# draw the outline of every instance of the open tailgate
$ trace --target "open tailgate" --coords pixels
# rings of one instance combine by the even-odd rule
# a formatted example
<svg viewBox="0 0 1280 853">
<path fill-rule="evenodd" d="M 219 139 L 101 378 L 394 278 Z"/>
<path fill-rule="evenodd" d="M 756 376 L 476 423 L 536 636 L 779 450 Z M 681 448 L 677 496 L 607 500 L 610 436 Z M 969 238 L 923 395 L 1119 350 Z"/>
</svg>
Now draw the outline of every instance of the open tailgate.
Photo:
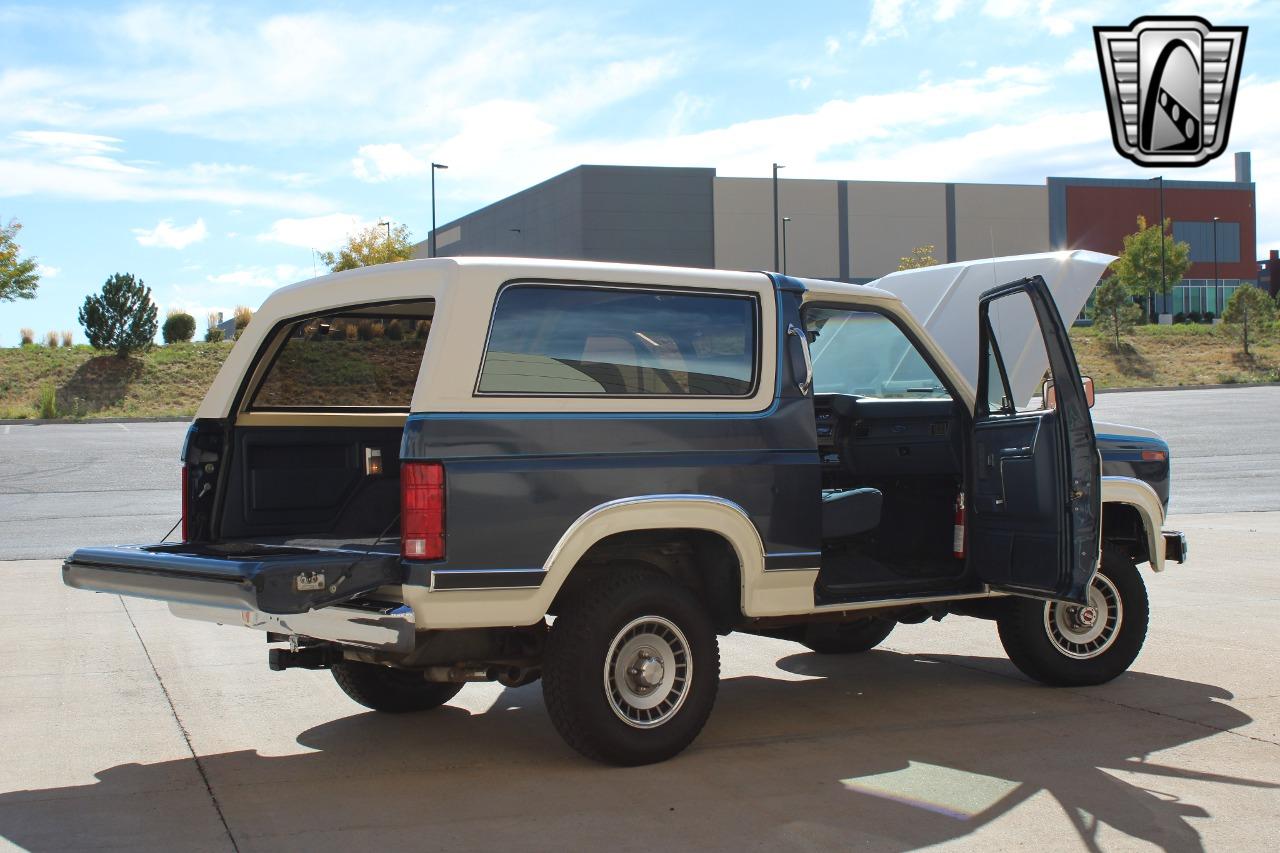
<svg viewBox="0 0 1280 853">
<path fill-rule="evenodd" d="M 404 576 L 399 554 L 342 548 L 318 548 L 238 543 L 209 544 L 168 543 L 151 545 L 81 548 L 63 564 L 64 583 L 75 588 L 189 604 L 236 608 L 274 614 L 299 614 L 338 603 L 386 585 L 400 584 Z"/>
</svg>

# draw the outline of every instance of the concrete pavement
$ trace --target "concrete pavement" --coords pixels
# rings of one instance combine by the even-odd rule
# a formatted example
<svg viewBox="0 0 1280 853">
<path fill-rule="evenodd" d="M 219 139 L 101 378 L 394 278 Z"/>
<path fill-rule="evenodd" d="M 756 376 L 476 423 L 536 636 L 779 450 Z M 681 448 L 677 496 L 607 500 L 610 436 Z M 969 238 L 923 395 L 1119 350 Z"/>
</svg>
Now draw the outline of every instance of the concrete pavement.
<svg viewBox="0 0 1280 853">
<path fill-rule="evenodd" d="M 6 565 L 11 591 L 0 600 L 0 714 L 6 739 L 0 769 L 0 840 L 33 851 L 107 846 L 143 850 L 551 849 L 904 850 L 936 845 L 982 850 L 1053 849 L 1267 850 L 1280 848 L 1280 665 L 1274 634 L 1280 601 L 1280 512 L 1174 517 L 1191 536 L 1193 562 L 1147 579 L 1152 599 L 1151 637 L 1132 671 L 1109 685 L 1079 690 L 1045 689 L 1023 679 L 1004 658 L 992 624 L 960 618 L 896 629 L 880 650 L 849 657 L 820 657 L 788 642 L 736 636 L 721 640 L 725 679 L 712 721 L 691 750 L 666 764 L 636 769 L 604 768 L 581 759 L 560 742 L 546 718 L 538 687 L 468 686 L 449 706 L 423 714 L 393 717 L 365 711 L 347 700 L 325 672 L 268 672 L 263 637 L 253 631 L 178 621 L 160 604 L 73 591 L 61 586 L 53 560 Z"/>
</svg>

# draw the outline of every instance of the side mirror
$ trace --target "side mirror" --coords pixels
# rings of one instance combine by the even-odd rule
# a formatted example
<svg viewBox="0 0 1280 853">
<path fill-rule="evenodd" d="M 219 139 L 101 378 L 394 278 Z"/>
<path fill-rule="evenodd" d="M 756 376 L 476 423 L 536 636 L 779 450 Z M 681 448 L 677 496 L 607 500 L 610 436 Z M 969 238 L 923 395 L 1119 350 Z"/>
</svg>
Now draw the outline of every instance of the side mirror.
<svg viewBox="0 0 1280 853">
<path fill-rule="evenodd" d="M 1056 393 L 1054 389 L 1054 383 L 1051 379 L 1045 381 L 1042 391 L 1043 409 L 1056 409 Z M 1092 377 L 1082 377 L 1082 385 L 1088 407 L 1093 408 L 1095 401 L 1095 390 Z"/>
</svg>

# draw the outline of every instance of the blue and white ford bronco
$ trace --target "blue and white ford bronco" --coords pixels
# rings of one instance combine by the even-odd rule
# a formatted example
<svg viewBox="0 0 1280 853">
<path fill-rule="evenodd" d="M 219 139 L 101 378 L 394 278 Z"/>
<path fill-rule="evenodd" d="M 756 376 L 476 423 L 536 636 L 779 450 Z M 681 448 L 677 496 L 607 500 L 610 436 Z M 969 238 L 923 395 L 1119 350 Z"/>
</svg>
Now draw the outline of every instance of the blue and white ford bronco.
<svg viewBox="0 0 1280 853">
<path fill-rule="evenodd" d="M 1168 495 L 1169 448 L 1150 432 L 1112 426 L 1095 436 L 1091 386 L 1081 379 L 1062 318 L 1074 314 L 1110 258 L 1083 251 L 956 264 L 890 275 L 873 287 L 755 273 L 559 261 L 462 258 L 404 262 L 334 274 L 283 288 L 266 301 L 233 349 L 190 427 L 182 454 L 182 541 L 77 550 L 62 567 L 67 585 L 168 601 L 175 616 L 265 630 L 271 668 L 328 669 L 353 700 L 383 712 L 423 711 L 448 702 L 468 680 L 523 685 L 541 677 L 550 718 L 568 743 L 588 757 L 619 764 L 643 764 L 674 756 L 694 739 L 712 711 L 719 673 L 717 635 L 738 631 L 793 639 L 820 653 L 861 653 L 884 640 L 896 624 L 953 614 L 995 620 L 1011 660 L 1030 677 L 1055 685 L 1097 684 L 1116 677 L 1134 661 L 1146 633 L 1148 603 L 1138 565 L 1185 559 L 1185 538 L 1162 530 Z"/>
</svg>

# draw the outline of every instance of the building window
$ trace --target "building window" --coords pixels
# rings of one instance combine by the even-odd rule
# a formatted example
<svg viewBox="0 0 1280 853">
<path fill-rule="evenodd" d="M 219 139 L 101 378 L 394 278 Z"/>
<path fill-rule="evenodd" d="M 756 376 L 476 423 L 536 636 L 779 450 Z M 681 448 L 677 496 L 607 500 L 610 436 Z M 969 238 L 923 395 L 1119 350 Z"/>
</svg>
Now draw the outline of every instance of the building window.
<svg viewBox="0 0 1280 853">
<path fill-rule="evenodd" d="M 1172 236 L 1177 241 L 1189 243 L 1190 249 L 1190 260 L 1194 262 L 1211 263 L 1215 261 L 1214 248 L 1214 222 L 1176 221 L 1172 223 Z M 1240 225 L 1236 222 L 1218 221 L 1217 226 L 1217 262 L 1222 263 L 1235 263 L 1240 261 Z"/>
<path fill-rule="evenodd" d="M 515 285 L 503 290 L 496 305 L 477 388 L 477 393 L 526 396 L 555 395 L 561 396 L 744 397 L 752 395 L 756 380 L 759 314 L 758 301 L 753 295 L 695 293 L 568 285 Z"/>
</svg>

